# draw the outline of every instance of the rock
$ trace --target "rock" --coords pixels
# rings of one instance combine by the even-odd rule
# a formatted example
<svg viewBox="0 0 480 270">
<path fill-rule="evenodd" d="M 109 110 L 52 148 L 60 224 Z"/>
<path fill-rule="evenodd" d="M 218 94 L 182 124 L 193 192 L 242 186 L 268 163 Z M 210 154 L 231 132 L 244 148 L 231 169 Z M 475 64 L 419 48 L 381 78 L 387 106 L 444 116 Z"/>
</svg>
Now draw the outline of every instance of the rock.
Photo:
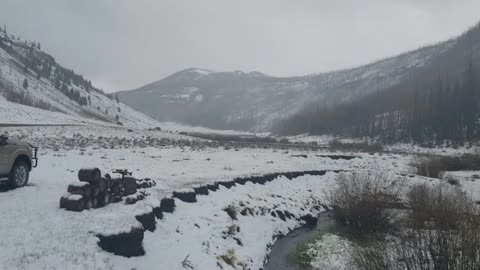
<svg viewBox="0 0 480 270">
<path fill-rule="evenodd" d="M 125 203 L 129 205 L 134 204 L 138 201 L 137 196 L 135 195 L 129 195 L 131 196 L 127 196 L 125 202 Z"/>
</svg>

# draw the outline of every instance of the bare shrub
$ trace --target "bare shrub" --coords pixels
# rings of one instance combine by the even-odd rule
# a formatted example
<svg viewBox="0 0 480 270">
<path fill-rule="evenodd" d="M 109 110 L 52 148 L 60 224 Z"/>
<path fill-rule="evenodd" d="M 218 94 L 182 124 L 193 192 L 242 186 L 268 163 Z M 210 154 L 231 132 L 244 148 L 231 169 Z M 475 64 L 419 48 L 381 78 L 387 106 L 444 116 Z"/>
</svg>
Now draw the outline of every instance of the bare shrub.
<svg viewBox="0 0 480 270">
<path fill-rule="evenodd" d="M 351 257 L 354 267 L 362 270 L 371 269 L 402 270 L 406 269 L 417 270 L 476 270 L 480 269 L 480 222 L 478 209 L 474 202 L 459 189 L 446 185 L 438 185 L 433 187 L 425 185 L 419 185 L 413 187 L 407 195 L 407 200 L 412 210 L 406 216 L 403 229 L 382 241 L 363 247 L 358 246 L 350 252 Z"/>
<path fill-rule="evenodd" d="M 372 244 L 367 246 L 355 246 L 350 249 L 350 261 L 353 266 L 358 270 L 382 270 L 393 269 L 389 258 L 385 244 L 381 242 L 376 242 Z"/>
<path fill-rule="evenodd" d="M 413 163 L 416 168 L 418 176 L 419 175 L 429 177 L 437 178 L 442 170 L 443 170 L 444 165 L 442 161 L 442 159 L 437 157 L 438 158 L 424 158 L 416 159 Z"/>
<path fill-rule="evenodd" d="M 417 174 L 420 175 L 429 177 L 438 178 L 441 174 L 441 172 L 448 171 L 472 170 L 476 170 L 480 169 L 480 156 L 476 155 L 467 154 L 462 156 L 454 157 L 444 156 L 421 158 L 414 160 L 414 165 L 417 170 Z"/>
<path fill-rule="evenodd" d="M 328 196 L 330 203 L 335 211 L 335 215 L 338 220 L 348 225 L 354 235 L 361 237 L 371 233 L 386 232 L 391 228 L 398 212 L 392 206 L 398 204 L 398 199 L 404 187 L 404 180 L 391 181 L 382 173 L 371 174 L 363 173 L 354 173 L 352 174 L 339 174 L 337 181 L 337 187 Z"/>
<path fill-rule="evenodd" d="M 452 229 L 459 227 L 464 218 L 477 214 L 476 207 L 473 201 L 459 189 L 450 186 L 439 184 L 435 186 L 430 186 L 426 184 L 421 184 L 412 187 L 407 194 L 407 203 L 411 209 L 407 217 L 409 222 L 409 226 L 417 228 Z"/>
</svg>

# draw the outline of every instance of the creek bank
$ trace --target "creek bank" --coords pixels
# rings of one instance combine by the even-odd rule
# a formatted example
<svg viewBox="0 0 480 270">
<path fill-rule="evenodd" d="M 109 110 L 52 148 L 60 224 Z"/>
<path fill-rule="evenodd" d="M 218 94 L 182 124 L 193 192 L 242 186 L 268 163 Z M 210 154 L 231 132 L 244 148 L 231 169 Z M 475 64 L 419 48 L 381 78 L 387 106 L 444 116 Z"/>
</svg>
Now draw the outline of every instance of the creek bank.
<svg viewBox="0 0 480 270">
<path fill-rule="evenodd" d="M 295 254 L 297 250 L 297 247 L 313 240 L 324 234 L 331 232 L 331 230 L 335 228 L 336 224 L 331 211 L 321 212 L 314 224 L 307 224 L 299 228 L 294 230 L 285 236 L 278 239 L 273 245 L 267 262 L 264 267 L 264 270 L 304 270 L 301 265 L 295 263 L 292 258 Z"/>
<path fill-rule="evenodd" d="M 263 185 L 276 179 L 282 176 L 294 181 L 295 178 L 306 175 L 319 176 L 325 175 L 328 171 L 337 173 L 342 171 L 332 170 L 315 170 L 313 171 L 301 171 L 293 172 L 273 173 L 264 175 L 236 178 L 230 181 L 212 183 L 192 188 L 191 190 L 185 191 L 174 191 L 170 197 L 161 199 L 160 206 L 152 208 L 153 209 L 141 215 L 136 216 L 137 221 L 142 224 L 141 229 L 136 228 L 129 231 L 106 235 L 102 234 L 98 234 L 98 245 L 104 250 L 113 254 L 126 257 L 134 257 L 146 255 L 143 248 L 143 234 L 146 229 L 152 232 L 156 230 L 156 219 L 162 219 L 165 213 L 175 213 L 175 198 L 181 201 L 191 203 L 197 203 L 196 196 L 206 196 L 211 192 L 215 192 L 221 185 L 228 189 L 238 185 L 244 185 L 248 182 Z M 301 219 L 308 224 L 314 223 L 313 217 L 301 217 Z M 291 216 L 282 212 L 279 218 L 285 219 L 284 215 Z"/>
</svg>

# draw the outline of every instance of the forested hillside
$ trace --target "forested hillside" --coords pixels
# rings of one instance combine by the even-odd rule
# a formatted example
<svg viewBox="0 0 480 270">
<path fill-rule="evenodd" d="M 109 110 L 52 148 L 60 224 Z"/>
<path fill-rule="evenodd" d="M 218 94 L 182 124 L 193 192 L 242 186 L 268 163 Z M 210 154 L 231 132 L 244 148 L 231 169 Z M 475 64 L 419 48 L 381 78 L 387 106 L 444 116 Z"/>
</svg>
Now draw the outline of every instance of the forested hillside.
<svg viewBox="0 0 480 270">
<path fill-rule="evenodd" d="M 378 61 L 371 64 L 350 69 L 303 76 L 282 78 L 269 76 L 259 72 L 218 72 L 201 69 L 188 69 L 134 90 L 118 92 L 120 99 L 128 105 L 161 121 L 171 121 L 220 129 L 227 129 L 269 131 L 281 121 L 289 118 L 306 108 L 327 104 L 338 104 L 356 100 L 369 94 L 385 90 L 398 85 L 426 69 L 434 69 L 433 62 L 448 53 L 456 43 L 453 39 L 444 42 Z"/>
<path fill-rule="evenodd" d="M 66 114 L 65 120 L 71 121 L 72 116 L 80 122 L 87 120 L 103 122 L 120 125 L 159 125 L 156 121 L 140 113 L 133 110 L 121 102 L 116 95 L 108 95 L 93 85 L 91 81 L 73 71 L 58 64 L 52 56 L 42 50 L 39 42 L 23 40 L 7 31 L 7 27 L 3 25 L 0 29 L 0 100 L 2 104 L 0 111 L 4 114 L 0 121 L 33 121 L 34 117 L 28 117 L 23 120 L 5 116 L 11 109 L 16 108 L 19 115 L 22 107 L 16 104 L 25 105 L 37 109 L 42 109 L 37 114 L 45 115 L 45 111 Z M 24 109 L 25 115 L 35 116 L 31 109 Z M 55 118 L 60 118 L 57 114 Z"/>
<path fill-rule="evenodd" d="M 432 68 L 421 70 L 397 86 L 391 87 L 384 91 L 377 91 L 357 100 L 332 106 L 318 104 L 308 107 L 301 112 L 276 126 L 276 131 L 285 134 L 297 134 L 301 133 L 324 134 L 358 137 L 366 137 L 375 138 L 388 143 L 400 141 L 441 145 L 445 143 L 456 145 L 478 141 L 480 134 L 480 127 L 478 119 L 480 115 L 480 24 L 458 38 L 450 50 L 441 57 L 435 59 Z"/>
</svg>

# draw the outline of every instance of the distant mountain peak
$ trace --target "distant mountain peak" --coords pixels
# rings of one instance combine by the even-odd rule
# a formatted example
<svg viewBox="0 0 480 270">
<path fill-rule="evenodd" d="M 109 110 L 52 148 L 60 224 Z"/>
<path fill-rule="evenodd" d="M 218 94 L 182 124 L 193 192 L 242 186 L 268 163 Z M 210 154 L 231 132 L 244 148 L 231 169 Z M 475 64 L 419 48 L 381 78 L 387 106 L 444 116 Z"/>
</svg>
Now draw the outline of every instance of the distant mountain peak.
<svg viewBox="0 0 480 270">
<path fill-rule="evenodd" d="M 247 71 L 237 70 L 229 72 L 230 71 L 225 71 L 219 72 L 207 69 L 201 68 L 189 68 L 184 70 L 183 70 L 173 74 L 173 76 L 178 75 L 183 75 L 187 74 L 192 75 L 192 74 L 206 76 L 219 73 L 226 74 L 230 73 L 231 74 L 244 76 L 257 77 L 271 77 L 263 73 L 256 71 Z"/>
<path fill-rule="evenodd" d="M 269 76 L 259 72 L 231 71 L 214 72 L 206 69 L 192 68 L 174 74 L 169 77 L 133 90 L 119 93 L 121 100 L 159 120 L 172 121 L 215 128 L 254 130 L 268 130 L 283 120 L 291 117 L 301 111 L 319 108 L 357 100 L 372 94 L 383 91 L 410 88 L 412 80 L 425 85 L 431 80 L 438 78 L 439 74 L 451 74 L 455 76 L 460 73 L 459 69 L 469 57 L 476 61 L 480 61 L 480 33 L 477 26 L 458 37 L 435 44 L 353 68 L 305 76 L 289 77 L 279 77 Z"/>
<path fill-rule="evenodd" d="M 194 73 L 202 75 L 209 75 L 213 73 L 215 73 L 216 72 L 211 70 L 199 68 L 190 68 L 179 72 L 180 73 Z"/>
</svg>

